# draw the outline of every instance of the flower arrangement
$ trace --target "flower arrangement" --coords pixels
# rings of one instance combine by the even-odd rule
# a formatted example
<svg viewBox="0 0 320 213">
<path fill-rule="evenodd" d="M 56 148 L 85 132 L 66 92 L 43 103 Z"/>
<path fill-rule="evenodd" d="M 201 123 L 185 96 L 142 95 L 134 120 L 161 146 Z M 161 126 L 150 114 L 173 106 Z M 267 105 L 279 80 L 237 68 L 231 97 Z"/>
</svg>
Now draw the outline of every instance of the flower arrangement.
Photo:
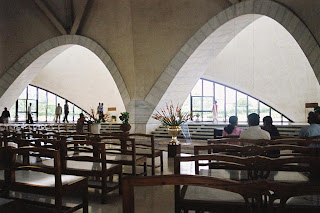
<svg viewBox="0 0 320 213">
<path fill-rule="evenodd" d="M 173 104 L 167 105 L 169 104 L 166 104 L 166 108 L 160 110 L 160 112 L 158 111 L 152 115 L 152 118 L 156 119 L 154 120 L 159 120 L 165 127 L 172 126 L 179 126 L 184 123 L 188 120 L 190 119 L 190 114 L 182 113 L 181 110 L 181 106 L 177 105 L 175 108 Z"/>
<path fill-rule="evenodd" d="M 122 122 L 122 124 L 129 124 L 129 112 L 122 112 L 119 117 L 119 118 Z"/>
<path fill-rule="evenodd" d="M 93 107 L 92 109 L 91 107 L 91 111 L 87 120 L 88 120 L 88 123 L 93 123 L 100 124 L 102 122 L 108 121 L 110 118 L 110 114 L 108 113 L 103 114 L 103 116 L 98 115 L 100 114 L 95 114 Z"/>
</svg>

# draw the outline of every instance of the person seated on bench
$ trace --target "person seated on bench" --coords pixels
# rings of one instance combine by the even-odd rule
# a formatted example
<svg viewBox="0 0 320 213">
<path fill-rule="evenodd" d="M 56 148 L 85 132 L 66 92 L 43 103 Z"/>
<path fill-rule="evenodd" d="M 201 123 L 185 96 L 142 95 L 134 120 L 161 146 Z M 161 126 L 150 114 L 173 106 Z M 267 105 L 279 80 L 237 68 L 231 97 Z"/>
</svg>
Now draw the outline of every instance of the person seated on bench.
<svg viewBox="0 0 320 213">
<path fill-rule="evenodd" d="M 308 117 L 308 123 L 311 125 L 302 128 L 299 135 L 299 138 L 307 138 L 316 136 L 320 136 L 320 124 L 319 126 L 320 120 L 320 115 L 317 113 L 313 112 L 309 112 Z M 320 144 L 314 144 L 311 146 L 320 148 Z M 320 141 L 320 137 L 319 139 L 314 139 L 312 140 Z"/>
<path fill-rule="evenodd" d="M 243 130 L 242 128 L 238 127 L 237 128 L 238 120 L 237 116 L 230 116 L 229 121 L 229 125 L 225 127 L 222 133 L 223 138 L 224 137 L 231 136 L 239 136 Z"/>
<path fill-rule="evenodd" d="M 252 114 L 248 115 L 248 123 L 249 127 L 248 129 L 243 131 L 240 135 L 240 139 L 250 139 L 254 140 L 263 139 L 270 140 L 271 138 L 269 132 L 266 131 L 261 129 L 259 125 L 260 119 L 259 115 L 255 113 L 250 113 Z"/>
<path fill-rule="evenodd" d="M 276 137 L 280 136 L 279 132 L 277 128 L 277 127 L 272 124 L 273 122 L 272 117 L 270 116 L 265 116 L 263 119 L 263 125 L 262 129 L 268 132 L 269 132 L 270 136 L 272 137 Z"/>
</svg>

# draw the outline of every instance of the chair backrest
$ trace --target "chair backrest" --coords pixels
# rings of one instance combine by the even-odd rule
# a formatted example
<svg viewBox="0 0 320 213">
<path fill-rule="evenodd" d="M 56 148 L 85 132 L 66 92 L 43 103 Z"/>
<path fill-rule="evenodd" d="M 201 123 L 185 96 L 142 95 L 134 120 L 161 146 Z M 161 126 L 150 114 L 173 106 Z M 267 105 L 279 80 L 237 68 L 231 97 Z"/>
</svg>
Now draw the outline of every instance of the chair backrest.
<svg viewBox="0 0 320 213">
<path fill-rule="evenodd" d="M 10 169 L 10 176 L 9 180 L 6 180 L 6 183 L 9 184 L 10 189 L 10 185 L 15 183 L 15 172 L 18 170 L 29 170 L 39 172 L 41 172 L 54 175 L 55 177 L 55 189 L 61 191 L 62 189 L 61 170 L 61 166 L 60 155 L 59 151 L 46 149 L 47 148 L 37 147 L 20 147 L 22 148 L 13 149 L 12 148 L 10 152 L 11 156 L 9 171 Z M 17 164 L 16 161 L 16 157 L 17 155 L 21 155 L 26 156 L 31 155 L 41 157 L 52 158 L 54 161 L 54 167 L 49 167 L 41 164 L 29 166 L 29 165 L 22 166 L 21 164 Z"/>
<path fill-rule="evenodd" d="M 241 156 L 259 156 L 257 155 L 271 157 L 296 156 L 319 156 L 320 149 L 310 147 L 302 146 L 281 144 L 277 145 L 272 145 L 262 146 L 254 145 L 242 146 L 230 144 L 213 144 L 215 145 L 201 146 L 194 146 L 194 154 L 196 155 L 201 154 L 201 151 L 205 151 L 205 154 L 217 153 L 230 155 Z"/>
<path fill-rule="evenodd" d="M 185 156 L 175 156 L 174 167 L 175 174 L 180 174 L 180 162 L 195 162 L 195 174 L 200 174 L 200 166 L 206 166 L 210 165 L 212 169 L 242 170 L 248 171 L 248 178 L 253 180 L 258 179 L 267 179 L 269 176 L 271 171 L 288 171 L 307 172 L 311 172 L 316 169 L 318 169 L 317 162 L 319 162 L 319 158 L 300 156 L 302 157 L 295 157 L 277 158 L 277 159 L 260 156 L 242 157 L 217 154 L 212 155 L 207 155 Z M 199 164 L 199 161 L 207 161 L 208 163 Z"/>
<path fill-rule="evenodd" d="M 65 145 L 64 146 L 63 150 L 68 150 L 68 146 L 73 146 L 73 150 L 77 152 L 77 154 L 72 155 L 68 155 L 65 151 L 65 164 L 68 160 L 77 161 L 92 162 L 96 162 L 101 164 L 102 171 L 104 171 L 107 169 L 105 144 L 100 142 L 96 142 L 87 140 L 73 140 L 71 141 L 64 141 L 61 143 Z M 90 153 L 90 155 L 81 155 L 81 152 Z M 62 165 L 66 170 L 66 164 Z"/>
<path fill-rule="evenodd" d="M 194 186 L 198 186 L 205 187 L 222 190 L 239 194 L 243 197 L 249 208 L 250 204 L 249 201 L 254 199 L 259 209 L 261 205 L 261 196 L 268 194 L 267 183 L 263 181 L 255 182 L 249 182 L 245 183 L 236 181 L 229 180 L 210 177 L 201 176 L 193 175 L 160 175 L 162 176 L 138 177 L 127 177 L 123 178 L 122 183 L 123 189 L 122 193 L 123 213 L 134 213 L 134 186 L 146 186 L 169 185 L 175 185 L 175 201 L 177 206 L 181 200 L 180 185 Z M 197 200 L 198 205 L 202 205 L 201 201 Z"/>
</svg>

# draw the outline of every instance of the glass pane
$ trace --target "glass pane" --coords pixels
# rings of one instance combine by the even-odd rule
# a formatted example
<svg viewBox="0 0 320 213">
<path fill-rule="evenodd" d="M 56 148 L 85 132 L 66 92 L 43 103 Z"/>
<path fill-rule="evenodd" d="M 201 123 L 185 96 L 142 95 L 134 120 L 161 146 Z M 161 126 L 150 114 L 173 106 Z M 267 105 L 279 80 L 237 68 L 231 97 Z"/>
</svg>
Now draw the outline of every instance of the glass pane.
<svg viewBox="0 0 320 213">
<path fill-rule="evenodd" d="M 255 99 L 249 96 L 248 97 L 248 114 L 255 113 L 259 114 L 258 113 L 258 100 Z"/>
<path fill-rule="evenodd" d="M 213 97 L 203 97 L 203 111 L 212 111 L 213 105 Z"/>
<path fill-rule="evenodd" d="M 193 89 L 191 93 L 192 96 L 202 96 L 202 80 L 200 79 L 197 83 Z"/>
<path fill-rule="evenodd" d="M 22 113 L 18 113 L 18 121 L 26 121 L 26 112 Z"/>
<path fill-rule="evenodd" d="M 10 119 L 11 121 L 15 121 L 16 111 L 16 103 L 10 108 L 9 113 L 10 111 Z"/>
<path fill-rule="evenodd" d="M 238 121 L 247 122 L 247 96 L 244 94 L 240 92 L 237 92 L 237 111 Z"/>
<path fill-rule="evenodd" d="M 46 103 L 46 91 L 39 89 L 38 92 L 38 102 L 41 102 Z"/>
<path fill-rule="evenodd" d="M 73 103 L 72 105 L 69 101 L 68 103 L 69 109 L 68 120 L 69 122 L 73 121 Z"/>
<path fill-rule="evenodd" d="M 208 81 L 204 80 L 203 81 L 203 96 L 213 96 L 213 82 Z"/>
<path fill-rule="evenodd" d="M 48 92 L 48 99 L 47 114 L 47 121 L 50 122 L 54 121 L 55 117 L 56 100 L 56 96 Z"/>
<path fill-rule="evenodd" d="M 192 97 L 192 110 L 195 111 L 202 111 L 202 98 L 200 97 Z"/>
<path fill-rule="evenodd" d="M 37 98 L 37 88 L 32 86 L 28 86 L 28 99 L 31 99 L 36 100 Z"/>
<path fill-rule="evenodd" d="M 289 122 L 289 120 L 285 117 L 283 115 L 283 122 Z"/>
<path fill-rule="evenodd" d="M 19 99 L 26 99 L 27 97 L 27 90 L 26 87 L 19 97 Z"/>
<path fill-rule="evenodd" d="M 38 105 L 38 121 L 46 121 L 46 102 L 39 102 Z"/>
<path fill-rule="evenodd" d="M 190 103 L 191 105 L 190 100 L 190 95 L 189 95 L 182 106 L 182 112 L 185 113 L 190 113 Z"/>
<path fill-rule="evenodd" d="M 203 112 L 203 121 L 212 121 L 213 120 L 213 116 L 212 112 Z"/>
<path fill-rule="evenodd" d="M 260 102 L 260 121 L 263 121 L 263 118 L 266 116 L 270 116 L 270 107 L 269 107 L 266 105 Z"/>
<path fill-rule="evenodd" d="M 280 122 L 281 120 L 281 114 L 272 109 L 271 110 L 271 116 L 273 121 L 276 122 Z"/>
<path fill-rule="evenodd" d="M 26 100 L 18 100 L 18 112 L 26 112 L 27 108 L 26 110 Z"/>
<path fill-rule="evenodd" d="M 58 102 L 63 109 L 65 103 L 65 99 L 61 98 L 58 96 L 57 97 L 57 104 L 58 106 Z"/>
<path fill-rule="evenodd" d="M 218 116 L 218 120 L 221 121 L 225 121 L 224 106 L 225 103 L 224 102 L 225 93 L 224 92 L 224 86 L 217 84 L 215 84 L 215 97 L 217 108 Z"/>
<path fill-rule="evenodd" d="M 82 111 L 80 108 L 79 108 L 75 106 L 74 107 L 74 116 L 76 121 L 80 116 L 78 115 L 83 112 Z"/>
<path fill-rule="evenodd" d="M 226 88 L 226 120 L 228 121 L 230 116 L 235 116 L 236 114 L 236 110 L 235 112 L 236 106 L 236 91 L 232 89 L 228 88 Z"/>
</svg>

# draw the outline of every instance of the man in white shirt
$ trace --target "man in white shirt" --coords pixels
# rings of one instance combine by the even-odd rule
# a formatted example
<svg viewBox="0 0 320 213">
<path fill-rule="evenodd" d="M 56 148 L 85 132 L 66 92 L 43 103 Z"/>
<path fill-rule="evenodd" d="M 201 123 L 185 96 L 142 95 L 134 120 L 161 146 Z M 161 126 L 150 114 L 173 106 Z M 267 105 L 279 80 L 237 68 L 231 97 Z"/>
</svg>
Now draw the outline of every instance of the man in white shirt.
<svg viewBox="0 0 320 213">
<path fill-rule="evenodd" d="M 56 115 L 56 122 L 58 122 L 58 120 L 60 124 L 60 121 L 60 120 L 62 112 L 62 106 L 61 108 L 60 103 L 58 103 L 58 107 L 57 105 L 55 113 Z"/>
<path fill-rule="evenodd" d="M 253 114 L 248 115 L 248 122 L 249 128 L 246 130 L 242 131 L 242 132 L 240 135 L 240 139 L 253 139 L 251 140 L 260 139 L 265 139 L 270 140 L 271 138 L 269 132 L 266 131 L 261 129 L 259 125 L 260 119 L 259 115 L 255 113 L 251 113 Z"/>
</svg>

